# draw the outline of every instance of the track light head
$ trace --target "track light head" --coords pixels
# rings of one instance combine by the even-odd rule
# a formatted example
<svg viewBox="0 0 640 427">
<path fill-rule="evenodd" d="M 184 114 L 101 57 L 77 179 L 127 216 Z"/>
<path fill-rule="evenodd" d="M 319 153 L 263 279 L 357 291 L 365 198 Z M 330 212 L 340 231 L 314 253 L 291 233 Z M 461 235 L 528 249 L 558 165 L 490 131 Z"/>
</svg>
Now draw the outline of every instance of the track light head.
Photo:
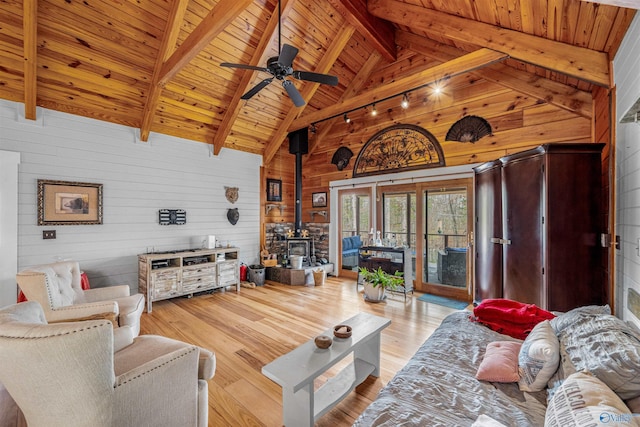
<svg viewBox="0 0 640 427">
<path fill-rule="evenodd" d="M 376 109 L 375 102 L 372 106 L 371 116 L 375 116 L 377 115 L 377 111 Z"/>
<path fill-rule="evenodd" d="M 343 116 L 345 123 L 350 123 L 351 119 L 348 117 L 347 113 L 344 113 L 344 116 Z"/>
<path fill-rule="evenodd" d="M 406 93 L 404 93 L 403 96 L 401 103 L 401 107 L 404 109 L 407 109 L 409 106 L 409 101 L 408 97 Z"/>
</svg>

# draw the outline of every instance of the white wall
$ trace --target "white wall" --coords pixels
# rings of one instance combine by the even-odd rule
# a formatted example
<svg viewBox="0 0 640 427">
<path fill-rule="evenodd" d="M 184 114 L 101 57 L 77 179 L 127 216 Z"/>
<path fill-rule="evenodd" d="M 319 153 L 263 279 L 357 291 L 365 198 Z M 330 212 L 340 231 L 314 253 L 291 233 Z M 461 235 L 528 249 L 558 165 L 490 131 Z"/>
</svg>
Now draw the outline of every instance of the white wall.
<svg viewBox="0 0 640 427">
<path fill-rule="evenodd" d="M 259 250 L 259 181 L 261 156 L 223 148 L 218 156 L 211 155 L 211 145 L 152 133 L 148 143 L 135 142 L 136 129 L 50 110 L 38 109 L 38 121 L 21 120 L 24 105 L 0 100 L 0 150 L 20 151 L 19 186 L 18 268 L 52 262 L 59 258 L 76 259 L 87 273 L 93 288 L 122 283 L 137 291 L 137 255 L 152 247 L 158 250 L 193 248 L 192 237 L 211 234 L 240 248 L 241 260 L 249 264 L 257 261 Z M 37 226 L 37 182 L 38 178 L 103 184 L 103 225 Z M 187 225 L 160 226 L 158 222 L 158 210 L 162 208 L 187 210 Z M 239 197 L 235 204 L 227 202 L 224 186 L 239 187 Z M 226 218 L 227 209 L 239 207 L 240 219 L 233 227 Z M 42 240 L 42 230 L 57 230 L 56 240 Z"/>
<path fill-rule="evenodd" d="M 616 86 L 617 106 L 617 138 L 616 142 L 617 174 L 616 181 L 618 206 L 616 214 L 617 232 L 621 237 L 621 250 L 617 252 L 616 273 L 616 299 L 617 315 L 625 320 L 633 321 L 640 326 L 640 319 L 636 318 L 627 308 L 628 289 L 632 288 L 640 294 L 640 255 L 637 248 L 640 237 L 640 123 L 618 123 L 640 96 L 640 40 L 640 14 L 636 14 L 633 22 L 614 60 L 614 77 Z"/>
<path fill-rule="evenodd" d="M 18 243 L 17 225 L 18 221 L 18 168 L 20 160 L 20 153 L 0 150 L 0 308 L 16 302 L 17 288 L 15 278 L 18 264 L 16 247 Z"/>
</svg>

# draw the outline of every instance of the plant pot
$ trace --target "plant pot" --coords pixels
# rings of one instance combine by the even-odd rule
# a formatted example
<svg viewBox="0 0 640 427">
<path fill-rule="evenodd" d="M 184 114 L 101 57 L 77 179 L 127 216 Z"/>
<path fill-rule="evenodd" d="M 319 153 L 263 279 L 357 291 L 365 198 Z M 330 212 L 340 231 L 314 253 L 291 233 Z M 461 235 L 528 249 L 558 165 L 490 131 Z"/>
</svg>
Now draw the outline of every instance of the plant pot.
<svg viewBox="0 0 640 427">
<path fill-rule="evenodd" d="M 378 302 L 383 301 L 386 297 L 385 288 L 381 286 L 374 286 L 369 282 L 363 282 L 364 290 L 364 297 L 366 301 L 373 302 Z"/>
</svg>

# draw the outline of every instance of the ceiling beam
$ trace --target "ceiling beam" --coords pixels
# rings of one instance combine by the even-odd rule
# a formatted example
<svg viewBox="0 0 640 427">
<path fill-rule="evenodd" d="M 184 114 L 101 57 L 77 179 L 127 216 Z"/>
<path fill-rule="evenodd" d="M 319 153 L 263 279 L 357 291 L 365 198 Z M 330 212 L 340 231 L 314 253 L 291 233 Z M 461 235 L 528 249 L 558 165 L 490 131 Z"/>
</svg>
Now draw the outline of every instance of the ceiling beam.
<svg viewBox="0 0 640 427">
<path fill-rule="evenodd" d="M 231 101 L 228 105 L 223 117 L 220 125 L 213 138 L 213 149 L 214 155 L 218 155 L 232 129 L 234 123 L 242 108 L 242 102 L 241 98 L 248 89 L 252 82 L 255 72 L 251 72 L 243 71 L 242 77 Z M 277 10 L 274 10 L 268 22 L 264 32 L 258 44 L 249 64 L 256 66 L 260 64 L 266 64 L 268 57 L 268 47 L 277 36 L 279 22 Z M 281 19 L 284 21 L 293 8 L 295 0 L 283 0 L 281 6 Z"/>
<path fill-rule="evenodd" d="M 355 31 L 355 27 L 351 25 L 344 25 L 339 32 L 333 39 L 316 68 L 313 72 L 324 74 L 329 72 L 337 59 L 344 49 Z M 278 130 L 267 145 L 263 155 L 263 164 L 268 165 L 273 158 L 288 135 L 290 125 L 308 104 L 306 102 L 304 107 L 298 108 L 291 108 L 284 119 L 282 123 L 278 125 Z M 319 87 L 318 83 L 307 82 L 300 92 L 304 100 L 307 102 L 311 99 Z M 301 126 L 299 129 L 306 126 Z"/>
<path fill-rule="evenodd" d="M 382 54 L 385 58 L 391 62 L 395 62 L 397 58 L 397 51 L 395 41 L 395 30 L 392 24 L 387 20 L 379 18 L 368 13 L 367 8 L 366 0 L 328 0 L 331 5 L 374 46 L 376 50 Z"/>
<path fill-rule="evenodd" d="M 162 87 L 170 80 L 186 65 L 202 51 L 206 47 L 251 4 L 254 0 L 220 0 L 210 12 L 192 32 L 179 47 L 163 65 L 159 77 L 159 83 Z"/>
<path fill-rule="evenodd" d="M 23 29 L 24 35 L 23 37 L 24 43 L 23 47 L 24 51 L 24 109 L 25 118 L 31 120 L 36 120 L 37 90 L 37 32 L 38 10 L 38 0 L 23 0 Z"/>
<path fill-rule="evenodd" d="M 632 9 L 640 9 L 640 2 L 637 0 L 581 0 L 581 1 L 597 3 L 601 4 L 627 8 Z"/>
<path fill-rule="evenodd" d="M 518 70 L 505 64 L 494 64 L 472 73 L 476 76 L 524 94 L 544 101 L 550 104 L 583 117 L 591 119 L 593 112 L 593 100 L 590 92 L 582 91 L 575 88 L 522 70 Z M 454 47 L 446 45 L 425 37 L 399 30 L 396 35 L 398 45 L 442 62 L 446 62 L 461 55 L 461 51 Z"/>
<path fill-rule="evenodd" d="M 355 95 L 367 82 L 369 77 L 375 70 L 382 57 L 381 53 L 374 51 L 360 69 L 357 74 L 344 91 L 339 100 L 341 102 Z M 315 137 L 309 142 L 308 157 L 319 147 L 326 137 L 335 123 L 342 120 L 341 118 L 335 118 L 322 123 L 323 124 L 320 131 L 316 133 Z"/>
<path fill-rule="evenodd" d="M 404 25 L 409 21 L 412 29 L 466 43 L 489 48 L 506 54 L 513 58 L 606 87 L 610 87 L 612 83 L 609 71 L 609 61 L 606 53 L 596 51 L 492 25 L 405 3 L 395 0 L 368 0 L 368 11 L 374 15 Z"/>
<path fill-rule="evenodd" d="M 506 54 L 483 48 L 476 51 L 454 59 L 450 61 L 394 81 L 382 86 L 369 90 L 364 93 L 301 117 L 293 121 L 288 131 L 293 131 L 330 118 L 336 117 L 346 112 L 355 110 L 393 96 L 397 96 L 435 82 L 442 81 L 455 76 L 473 71 L 508 58 Z"/>
<path fill-rule="evenodd" d="M 140 129 L 140 140 L 146 142 L 148 139 L 154 116 L 158 106 L 160 97 L 163 87 L 159 84 L 160 76 L 160 71 L 163 64 L 174 51 L 179 33 L 189 1 L 190 0 L 174 0 L 165 25 L 163 38 L 158 53 L 154 67 L 151 81 L 149 86 L 149 90 L 143 112 L 143 116 Z"/>
</svg>

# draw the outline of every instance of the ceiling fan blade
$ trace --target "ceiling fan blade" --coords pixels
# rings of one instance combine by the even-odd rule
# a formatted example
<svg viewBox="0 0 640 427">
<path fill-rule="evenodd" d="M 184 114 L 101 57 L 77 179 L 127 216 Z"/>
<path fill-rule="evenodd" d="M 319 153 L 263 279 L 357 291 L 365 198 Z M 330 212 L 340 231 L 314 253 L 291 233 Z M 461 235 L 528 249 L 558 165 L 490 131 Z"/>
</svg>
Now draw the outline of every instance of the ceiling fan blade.
<svg viewBox="0 0 640 427">
<path fill-rule="evenodd" d="M 278 58 L 278 63 L 285 67 L 291 67 L 294 59 L 298 53 L 298 49 L 285 43 L 282 47 L 280 54 Z"/>
<path fill-rule="evenodd" d="M 282 84 L 292 101 L 296 107 L 300 107 L 305 105 L 305 102 L 299 91 L 297 89 L 290 80 L 284 80 Z"/>
<path fill-rule="evenodd" d="M 315 82 L 323 84 L 327 84 L 335 87 L 338 83 L 338 77 L 336 76 L 324 74 L 302 71 L 294 71 L 292 75 L 295 78 L 301 80 Z"/>
<path fill-rule="evenodd" d="M 269 84 L 273 79 L 273 77 L 271 77 L 263 80 L 251 89 L 244 94 L 241 98 L 243 100 L 248 100 Z"/>
<path fill-rule="evenodd" d="M 221 66 L 226 67 L 244 69 L 259 71 L 269 72 L 269 69 L 262 67 L 254 66 L 243 64 L 227 63 L 225 62 L 220 64 Z"/>
</svg>

